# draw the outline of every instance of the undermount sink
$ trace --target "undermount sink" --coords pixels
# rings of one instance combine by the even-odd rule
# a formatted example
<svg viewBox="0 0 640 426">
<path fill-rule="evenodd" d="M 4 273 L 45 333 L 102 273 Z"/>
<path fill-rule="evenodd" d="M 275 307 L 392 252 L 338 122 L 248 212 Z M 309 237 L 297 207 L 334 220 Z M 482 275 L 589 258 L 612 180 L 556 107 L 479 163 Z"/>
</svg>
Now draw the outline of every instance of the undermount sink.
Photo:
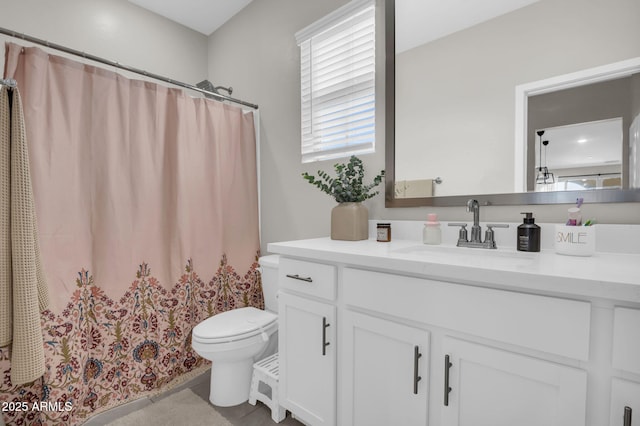
<svg viewBox="0 0 640 426">
<path fill-rule="evenodd" d="M 457 256 L 473 257 L 478 256 L 493 258 L 512 259 L 522 260 L 523 259 L 533 259 L 534 253 L 519 252 L 512 248 L 508 249 L 491 249 L 473 248 L 452 246 L 432 245 L 419 244 L 418 245 L 400 248 L 393 250 L 393 252 L 401 254 L 417 255 L 427 257 L 437 257 L 444 256 L 448 257 Z"/>
</svg>

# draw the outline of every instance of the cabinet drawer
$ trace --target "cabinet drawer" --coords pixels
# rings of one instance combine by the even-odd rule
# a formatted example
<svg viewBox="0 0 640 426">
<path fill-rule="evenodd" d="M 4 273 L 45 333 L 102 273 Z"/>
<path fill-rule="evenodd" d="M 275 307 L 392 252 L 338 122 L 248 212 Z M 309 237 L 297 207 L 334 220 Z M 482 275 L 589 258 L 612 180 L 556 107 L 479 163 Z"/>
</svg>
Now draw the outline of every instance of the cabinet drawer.
<svg viewBox="0 0 640 426">
<path fill-rule="evenodd" d="M 640 310 L 636 309 L 623 308 L 617 307 L 614 311 L 613 363 L 614 368 L 628 371 L 633 373 L 640 374 Z"/>
<path fill-rule="evenodd" d="M 482 337 L 580 360 L 588 360 L 589 354 L 590 320 L 590 303 L 500 290 L 361 270 L 345 268 L 343 276 L 344 283 L 343 291 L 345 303 L 354 306 Z"/>
<path fill-rule="evenodd" d="M 329 300 L 335 300 L 336 296 L 336 266 L 285 258 L 280 259 L 278 276 L 279 288 L 288 290 Z"/>
</svg>

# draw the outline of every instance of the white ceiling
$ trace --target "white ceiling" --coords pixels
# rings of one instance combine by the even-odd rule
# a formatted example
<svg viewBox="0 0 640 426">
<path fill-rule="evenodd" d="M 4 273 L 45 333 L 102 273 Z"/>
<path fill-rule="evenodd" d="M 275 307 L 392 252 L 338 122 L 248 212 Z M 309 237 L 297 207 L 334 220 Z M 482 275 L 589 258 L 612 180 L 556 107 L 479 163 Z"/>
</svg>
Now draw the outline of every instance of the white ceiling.
<svg viewBox="0 0 640 426">
<path fill-rule="evenodd" d="M 396 54 L 405 51 L 425 43 L 473 26 L 539 1 L 540 0 L 395 0 L 396 26 Z"/>
<path fill-rule="evenodd" d="M 528 5 L 539 0 L 396 0 L 396 49 L 398 53 L 485 21 Z M 129 0 L 130 2 L 188 27 L 208 36 L 250 3 L 253 0 Z"/>
<path fill-rule="evenodd" d="M 620 165 L 622 161 L 622 152 L 623 134 L 622 117 L 613 119 L 582 123 L 545 129 L 542 139 L 550 141 L 546 148 L 546 165 L 544 148 L 542 154 L 543 159 L 542 163 L 552 170 L 581 167 L 612 165 Z M 536 136 L 536 166 L 540 165 L 539 152 L 539 138 Z"/>
<path fill-rule="evenodd" d="M 145 9 L 149 10 L 201 33 L 207 36 L 212 33 L 237 13 L 249 4 L 253 0 L 128 0 L 131 2 Z"/>
</svg>

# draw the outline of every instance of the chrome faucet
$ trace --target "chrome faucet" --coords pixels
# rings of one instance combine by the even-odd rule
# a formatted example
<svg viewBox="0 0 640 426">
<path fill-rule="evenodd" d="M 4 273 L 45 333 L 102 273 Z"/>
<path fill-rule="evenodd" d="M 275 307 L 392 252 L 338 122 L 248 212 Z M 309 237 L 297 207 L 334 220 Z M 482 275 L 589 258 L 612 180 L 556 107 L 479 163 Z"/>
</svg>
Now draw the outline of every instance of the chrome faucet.
<svg viewBox="0 0 640 426">
<path fill-rule="evenodd" d="M 494 233 L 493 228 L 508 228 L 510 225 L 502 224 L 487 224 L 487 230 L 485 233 L 485 241 L 483 242 L 481 238 L 481 227 L 479 224 L 479 217 L 480 203 L 475 199 L 469 199 L 466 207 L 468 212 L 473 212 L 473 224 L 471 230 L 471 236 L 470 240 L 467 240 L 467 234 L 466 223 L 449 223 L 449 226 L 459 226 L 461 227 L 457 244 L 458 247 L 463 247 L 482 248 L 493 249 L 497 248 L 494 238 Z"/>
<path fill-rule="evenodd" d="M 479 202 L 475 199 L 469 199 L 467 203 L 467 212 L 473 212 L 473 224 L 471 230 L 471 237 L 470 242 L 475 243 L 482 243 L 481 236 L 481 228 L 479 224 L 479 213 L 480 207 Z"/>
</svg>

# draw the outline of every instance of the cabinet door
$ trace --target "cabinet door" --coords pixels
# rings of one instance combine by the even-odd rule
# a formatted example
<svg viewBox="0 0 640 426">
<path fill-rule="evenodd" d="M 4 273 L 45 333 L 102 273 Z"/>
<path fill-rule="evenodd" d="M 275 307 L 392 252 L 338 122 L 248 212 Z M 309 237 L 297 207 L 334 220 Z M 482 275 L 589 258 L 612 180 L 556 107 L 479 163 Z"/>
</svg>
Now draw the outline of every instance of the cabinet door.
<svg viewBox="0 0 640 426">
<path fill-rule="evenodd" d="M 341 425 L 363 426 L 412 425 L 427 426 L 428 403 L 429 359 L 429 332 L 346 310 L 341 322 L 344 326 L 342 367 L 344 396 L 344 403 L 341 407 Z"/>
<path fill-rule="evenodd" d="M 335 307 L 329 304 L 318 302 L 281 292 L 278 299 L 279 307 L 279 351 L 280 369 L 279 374 L 280 404 L 308 425 L 334 425 L 336 421 L 336 320 Z"/>
<path fill-rule="evenodd" d="M 640 426 L 640 383 L 637 383 L 614 378 L 612 384 L 611 408 L 610 419 L 610 426 Z"/>
<path fill-rule="evenodd" d="M 636 374 L 640 374 L 640 339 L 638 339 L 638 330 L 640 330 L 640 310 L 626 308 L 616 307 L 614 311 L 613 359 L 613 368 L 627 371 Z"/>
<path fill-rule="evenodd" d="M 586 418 L 586 396 L 587 376 L 585 371 L 481 345 L 445 337 L 443 344 L 443 368 L 445 372 L 441 390 L 443 394 L 443 425 L 448 426 L 584 426 Z M 450 365 L 448 369 L 445 360 L 448 354 Z M 448 379 L 450 391 L 445 390 Z M 445 403 L 448 392 L 448 405 Z"/>
</svg>

